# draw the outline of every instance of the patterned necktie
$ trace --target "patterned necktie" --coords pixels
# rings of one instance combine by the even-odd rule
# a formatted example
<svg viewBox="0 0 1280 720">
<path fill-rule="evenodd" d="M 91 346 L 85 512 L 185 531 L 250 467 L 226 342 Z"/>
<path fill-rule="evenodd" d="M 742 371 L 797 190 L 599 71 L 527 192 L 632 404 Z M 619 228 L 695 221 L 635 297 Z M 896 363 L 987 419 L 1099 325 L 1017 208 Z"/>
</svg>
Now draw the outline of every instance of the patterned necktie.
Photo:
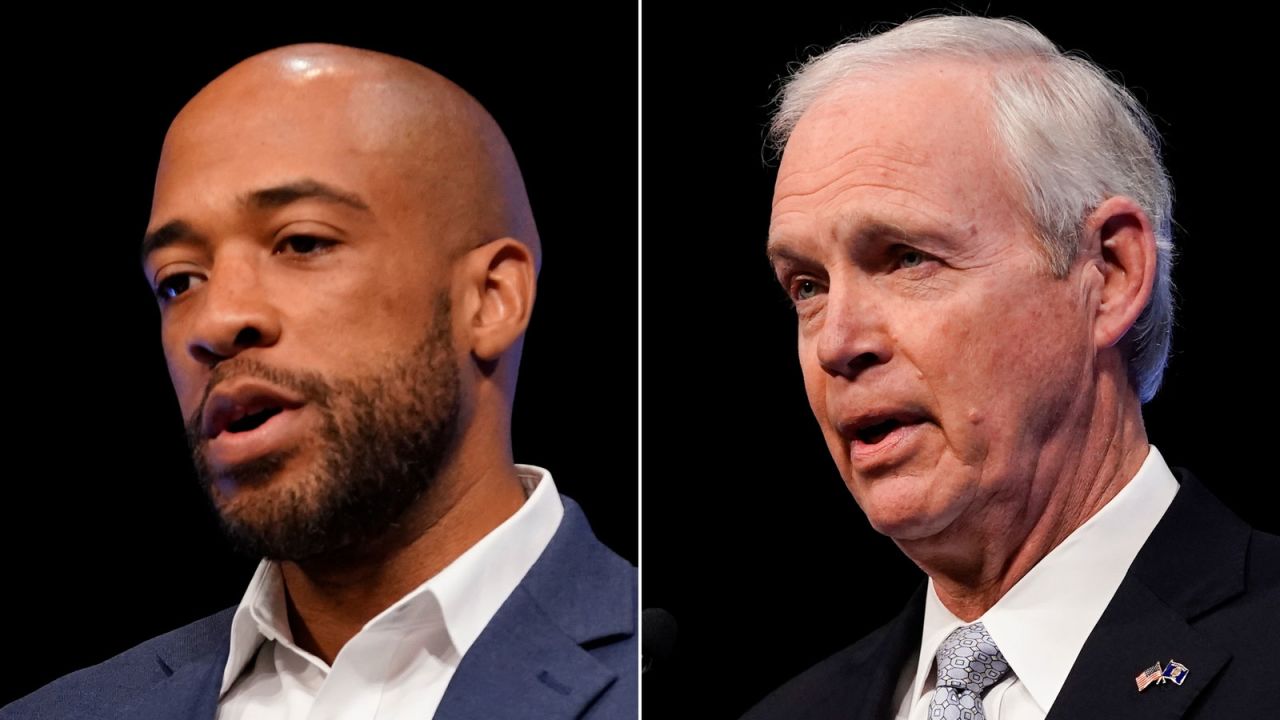
<svg viewBox="0 0 1280 720">
<path fill-rule="evenodd" d="M 936 654 L 937 684 L 929 707 L 931 719 L 954 720 L 986 720 L 981 698 L 986 690 L 998 683 L 1009 670 L 1009 665 L 982 623 L 977 623 L 956 629 L 941 644 Z"/>
</svg>

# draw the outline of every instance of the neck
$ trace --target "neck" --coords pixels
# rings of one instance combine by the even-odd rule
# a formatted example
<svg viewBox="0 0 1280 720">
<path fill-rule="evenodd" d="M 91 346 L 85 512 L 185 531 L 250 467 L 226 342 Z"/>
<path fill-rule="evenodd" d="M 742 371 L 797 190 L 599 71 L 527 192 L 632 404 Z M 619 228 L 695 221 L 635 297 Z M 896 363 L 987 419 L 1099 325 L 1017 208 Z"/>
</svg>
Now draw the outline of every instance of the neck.
<svg viewBox="0 0 1280 720">
<path fill-rule="evenodd" d="M 462 452 L 458 462 L 441 471 L 433 487 L 406 514 L 403 520 L 373 546 L 360 548 L 339 557 L 281 563 L 294 642 L 330 665 L 342 647 L 371 619 L 450 564 L 473 545 L 516 512 L 526 499 L 508 451 L 469 458 Z"/>
<path fill-rule="evenodd" d="M 994 499 L 978 511 L 964 527 L 951 526 L 934 537 L 898 544 L 932 579 L 939 598 L 952 613 L 967 623 L 983 615 L 1038 563 L 1119 493 L 1135 476 L 1150 451 L 1137 397 L 1122 383 L 1101 383 L 1096 399 L 1077 415 L 1078 422 L 1062 437 L 1046 445 L 1040 457 L 1023 482 L 1011 483 L 1016 495 Z"/>
</svg>

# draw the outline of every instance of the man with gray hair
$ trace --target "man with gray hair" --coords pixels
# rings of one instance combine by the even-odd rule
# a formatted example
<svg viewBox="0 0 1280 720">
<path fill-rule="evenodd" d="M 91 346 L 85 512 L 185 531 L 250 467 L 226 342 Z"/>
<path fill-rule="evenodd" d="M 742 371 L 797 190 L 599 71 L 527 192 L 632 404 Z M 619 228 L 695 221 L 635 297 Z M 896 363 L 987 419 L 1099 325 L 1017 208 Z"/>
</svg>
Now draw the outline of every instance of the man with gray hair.
<svg viewBox="0 0 1280 720">
<path fill-rule="evenodd" d="M 1141 409 L 1157 392 L 1168 355 L 1172 316 L 1171 192 L 1150 120 L 1131 94 L 1086 60 L 1065 55 L 1035 29 L 1015 21 L 934 16 L 840 45 L 801 66 L 784 86 L 771 132 L 782 152 L 773 201 L 767 256 L 798 317 L 798 350 L 808 399 L 841 475 L 868 519 L 930 577 L 903 612 L 886 627 L 822 662 L 767 697 L 748 718 L 978 718 L 1011 720 L 1094 717 L 1257 717 L 1264 706 L 1259 679 L 1280 646 L 1280 539 L 1249 529 L 1184 470 L 1172 471 L 1147 437 Z"/>
</svg>

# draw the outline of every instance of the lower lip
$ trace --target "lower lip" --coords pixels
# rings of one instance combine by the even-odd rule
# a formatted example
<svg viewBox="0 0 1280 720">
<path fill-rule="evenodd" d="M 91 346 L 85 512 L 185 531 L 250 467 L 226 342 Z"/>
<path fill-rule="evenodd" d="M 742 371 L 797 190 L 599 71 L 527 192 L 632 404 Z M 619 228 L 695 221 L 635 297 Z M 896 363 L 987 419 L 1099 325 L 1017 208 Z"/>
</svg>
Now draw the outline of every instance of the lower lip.
<svg viewBox="0 0 1280 720">
<path fill-rule="evenodd" d="M 875 444 L 869 445 L 856 439 L 852 442 L 850 455 L 853 465 L 861 469 L 876 465 L 882 465 L 899 458 L 908 453 L 921 437 L 925 422 L 919 422 L 914 424 L 898 426 Z"/>
<path fill-rule="evenodd" d="M 284 409 L 253 430 L 238 433 L 226 431 L 207 441 L 205 455 L 210 464 L 215 468 L 226 468 L 258 458 L 271 452 L 283 449 L 300 435 L 305 418 L 303 414 L 304 408 Z"/>
</svg>

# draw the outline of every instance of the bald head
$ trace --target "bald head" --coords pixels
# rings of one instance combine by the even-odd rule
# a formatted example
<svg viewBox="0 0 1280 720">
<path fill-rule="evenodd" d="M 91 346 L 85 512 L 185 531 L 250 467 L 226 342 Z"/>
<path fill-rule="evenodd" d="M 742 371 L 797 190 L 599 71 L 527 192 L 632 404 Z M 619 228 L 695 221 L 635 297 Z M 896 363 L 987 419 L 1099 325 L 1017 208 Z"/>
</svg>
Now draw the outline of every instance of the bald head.
<svg viewBox="0 0 1280 720">
<path fill-rule="evenodd" d="M 539 240 L 519 168 L 504 134 L 486 110 L 471 96 L 441 75 L 408 60 L 371 51 L 326 44 L 300 44 L 269 50 L 240 62 L 207 85 L 178 113 L 166 136 L 157 178 L 157 205 L 175 156 L 187 163 L 196 158 L 205 168 L 246 158 L 273 146 L 292 148 L 322 162 L 346 165 L 354 158 L 363 159 L 371 181 L 399 185 L 403 194 L 363 199 L 375 213 L 424 213 L 432 232 L 425 238 L 453 256 L 496 238 L 511 237 L 528 246 L 536 258 L 540 256 Z"/>
<path fill-rule="evenodd" d="M 535 296 L 538 242 L 520 173 L 511 149 L 495 122 L 475 100 L 444 78 L 408 61 L 362 50 L 324 45 L 299 45 L 272 50 L 239 63 L 206 86 L 178 114 L 164 140 L 142 262 L 161 307 L 161 340 L 201 477 L 231 532 L 259 553 L 298 561 L 385 538 L 397 518 L 422 513 L 393 534 L 424 532 L 485 477 L 498 478 L 479 496 L 507 496 L 509 508 L 524 500 L 511 463 L 510 420 L 521 348 Z M 253 410 L 264 422 L 238 424 Z"/>
<path fill-rule="evenodd" d="M 240 62 L 207 85 L 179 112 L 166 135 L 157 174 L 150 224 L 143 245 L 143 266 L 162 305 L 162 341 L 185 412 L 199 404 L 211 370 L 237 356 L 320 370 L 320 353 L 327 353 L 332 377 L 373 376 L 387 372 L 387 359 L 418 351 L 404 345 L 423 334 L 444 336 L 463 375 L 463 394 L 504 419 L 512 402 L 523 340 L 533 302 L 539 257 L 538 237 L 517 163 L 502 130 L 474 98 L 440 75 L 404 59 L 346 47 L 312 44 L 273 49 Z"/>
</svg>

